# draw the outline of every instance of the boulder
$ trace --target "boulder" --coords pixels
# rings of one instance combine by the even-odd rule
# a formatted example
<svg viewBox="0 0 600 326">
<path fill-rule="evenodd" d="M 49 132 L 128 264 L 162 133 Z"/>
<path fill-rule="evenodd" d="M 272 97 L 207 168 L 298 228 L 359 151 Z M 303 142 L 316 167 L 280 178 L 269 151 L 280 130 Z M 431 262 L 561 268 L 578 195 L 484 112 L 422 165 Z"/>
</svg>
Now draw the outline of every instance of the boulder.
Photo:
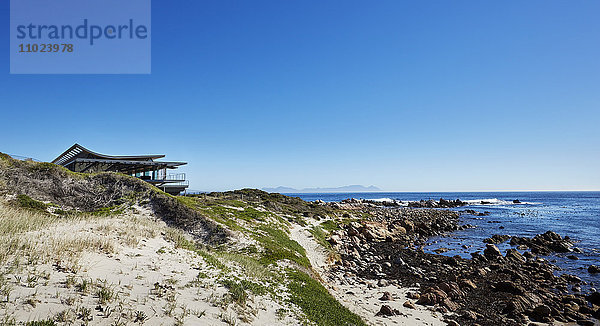
<svg viewBox="0 0 600 326">
<path fill-rule="evenodd" d="M 587 296 L 586 297 L 587 301 L 595 305 L 600 305 L 600 292 L 594 292 Z"/>
<path fill-rule="evenodd" d="M 519 295 L 515 297 L 507 303 L 506 307 L 504 308 L 503 313 L 506 313 L 512 316 L 517 316 L 522 314 L 526 311 L 530 310 L 539 305 L 542 304 L 542 299 L 538 295 L 531 293 L 526 293 L 523 295 Z"/>
<path fill-rule="evenodd" d="M 600 267 L 599 267 L 595 265 L 592 265 L 588 267 L 588 272 L 590 273 L 597 274 L 595 273 L 600 273 Z"/>
<path fill-rule="evenodd" d="M 477 313 L 473 312 L 475 311 L 467 310 L 462 315 L 462 317 L 468 320 L 473 321 L 477 320 L 478 318 Z"/>
<path fill-rule="evenodd" d="M 382 305 L 382 306 L 377 314 L 376 312 L 376 316 L 392 316 L 400 314 L 398 313 L 400 312 L 396 309 L 392 309 L 390 306 L 386 305 Z"/>
<path fill-rule="evenodd" d="M 440 290 L 444 291 L 449 297 L 453 299 L 457 299 L 463 297 L 465 294 L 460 288 L 458 284 L 454 282 L 446 282 L 439 284 L 439 286 Z"/>
<path fill-rule="evenodd" d="M 416 306 L 409 300 L 408 300 L 403 303 L 404 308 L 405 307 L 411 309 L 416 309 Z"/>
<path fill-rule="evenodd" d="M 524 288 L 519 285 L 516 284 L 511 281 L 500 281 L 494 284 L 494 290 L 496 291 L 509 293 L 517 295 L 522 295 L 526 292 Z"/>
<path fill-rule="evenodd" d="M 484 256 L 488 259 L 495 259 L 502 256 L 500 250 L 493 244 L 488 244 L 487 243 L 486 248 L 484 251 Z"/>
<path fill-rule="evenodd" d="M 458 310 L 460 306 L 456 303 L 451 300 L 450 298 L 447 298 L 442 301 L 443 306 L 444 306 L 449 309 L 447 310 L 454 311 Z"/>
<path fill-rule="evenodd" d="M 379 298 L 379 300 L 384 301 L 392 301 L 393 299 L 392 295 L 391 294 L 391 293 L 386 291 L 386 292 L 383 293 L 382 297 Z"/>
<path fill-rule="evenodd" d="M 538 321 L 545 321 L 550 317 L 552 312 L 550 308 L 551 307 L 549 307 L 545 305 L 539 305 L 533 309 L 530 315 L 533 318 Z"/>
<path fill-rule="evenodd" d="M 513 249 L 508 249 L 506 252 L 506 253 L 505 257 L 519 263 L 525 263 L 526 261 L 526 260 L 517 250 Z"/>
<path fill-rule="evenodd" d="M 486 243 L 493 244 L 499 244 L 504 242 L 511 238 L 509 235 L 500 235 L 496 234 L 489 238 L 482 240 Z"/>
<path fill-rule="evenodd" d="M 448 296 L 445 292 L 436 287 L 432 287 L 427 289 L 421 295 L 418 301 L 417 300 L 417 304 L 426 305 L 433 305 L 438 304 L 443 302 Z"/>
</svg>

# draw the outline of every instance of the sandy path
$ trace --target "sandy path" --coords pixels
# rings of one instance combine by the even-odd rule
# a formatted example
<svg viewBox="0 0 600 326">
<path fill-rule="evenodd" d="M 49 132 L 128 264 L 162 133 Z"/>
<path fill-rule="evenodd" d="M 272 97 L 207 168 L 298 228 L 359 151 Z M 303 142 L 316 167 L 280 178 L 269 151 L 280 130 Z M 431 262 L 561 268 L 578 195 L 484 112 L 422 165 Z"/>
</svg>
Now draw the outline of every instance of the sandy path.
<svg viewBox="0 0 600 326">
<path fill-rule="evenodd" d="M 373 282 L 364 282 L 339 275 L 333 275 L 329 270 L 327 260 L 327 253 L 324 248 L 315 241 L 308 229 L 320 222 L 311 219 L 308 226 L 302 227 L 294 224 L 290 231 L 290 237 L 304 247 L 308 258 L 315 272 L 320 275 L 329 291 L 336 299 L 350 310 L 360 316 L 370 325 L 446 325 L 436 314 L 421 306 L 416 306 L 417 309 L 406 308 L 402 304 L 407 301 L 406 294 L 417 289 L 404 288 L 391 285 L 379 287 Z M 401 315 L 390 317 L 380 317 L 374 316 L 383 304 L 388 304 L 391 308 L 399 310 Z M 378 300 L 385 291 L 390 292 L 395 300 L 386 302 Z"/>
</svg>

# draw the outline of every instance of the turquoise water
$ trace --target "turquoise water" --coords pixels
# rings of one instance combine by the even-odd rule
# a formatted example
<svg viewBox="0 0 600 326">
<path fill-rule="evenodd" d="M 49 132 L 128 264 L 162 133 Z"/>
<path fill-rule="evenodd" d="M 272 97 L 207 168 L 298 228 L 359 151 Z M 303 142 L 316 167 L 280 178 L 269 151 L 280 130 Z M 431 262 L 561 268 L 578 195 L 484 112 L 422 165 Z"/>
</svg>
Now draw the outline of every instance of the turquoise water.
<svg viewBox="0 0 600 326">
<path fill-rule="evenodd" d="M 469 206 L 451 209 L 456 210 L 472 209 L 480 212 L 488 211 L 491 215 L 479 217 L 468 215 L 461 215 L 461 223 L 475 225 L 474 229 L 461 230 L 443 237 L 431 238 L 425 250 L 430 252 L 441 247 L 450 249 L 444 255 L 470 258 L 470 253 L 478 250 L 482 251 L 485 246 L 484 239 L 495 234 L 504 234 L 530 237 L 551 230 L 563 236 L 569 236 L 576 242 L 575 246 L 583 250 L 583 253 L 555 254 L 546 257 L 566 272 L 577 275 L 597 288 L 600 287 L 600 274 L 595 275 L 587 273 L 587 267 L 593 264 L 600 265 L 600 192 L 476 192 L 434 193 L 377 193 L 296 194 L 288 194 L 309 201 L 320 199 L 326 201 L 337 201 L 349 198 L 376 199 L 391 199 L 405 201 L 414 201 L 432 199 L 459 199 L 470 202 Z M 508 242 L 497 246 L 502 250 L 510 248 Z M 576 255 L 578 260 L 567 259 L 567 255 Z M 513 200 L 520 200 L 522 204 L 513 204 Z M 481 201 L 491 202 L 481 206 Z M 465 250 L 464 245 L 470 247 Z"/>
</svg>

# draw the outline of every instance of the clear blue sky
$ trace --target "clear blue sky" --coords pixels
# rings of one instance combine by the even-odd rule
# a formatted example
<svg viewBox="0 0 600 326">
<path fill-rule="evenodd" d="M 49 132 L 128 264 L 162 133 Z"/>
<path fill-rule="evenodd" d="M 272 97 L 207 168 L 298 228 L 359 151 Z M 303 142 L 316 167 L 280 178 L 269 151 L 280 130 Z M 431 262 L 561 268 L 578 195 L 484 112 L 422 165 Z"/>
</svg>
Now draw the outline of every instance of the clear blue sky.
<svg viewBox="0 0 600 326">
<path fill-rule="evenodd" d="M 192 190 L 217 190 L 265 186 L 320 187 L 353 184 L 375 185 L 389 191 L 560 190 L 600 190 L 600 1 L 224 1 L 152 1 L 152 75 L 9 75 L 8 22 L 0 30 L 2 72 L 0 76 L 0 151 L 50 160 L 76 142 L 96 151 L 109 154 L 165 153 L 170 160 L 185 160 Z M 1 1 L 0 14 L 8 21 L 9 1 Z"/>
</svg>

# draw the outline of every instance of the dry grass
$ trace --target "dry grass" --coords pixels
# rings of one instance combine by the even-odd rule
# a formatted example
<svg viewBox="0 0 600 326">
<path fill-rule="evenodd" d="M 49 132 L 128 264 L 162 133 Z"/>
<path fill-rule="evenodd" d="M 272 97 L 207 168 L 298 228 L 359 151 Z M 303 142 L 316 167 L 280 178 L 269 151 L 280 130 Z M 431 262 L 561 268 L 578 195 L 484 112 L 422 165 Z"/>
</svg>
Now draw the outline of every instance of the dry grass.
<svg viewBox="0 0 600 326">
<path fill-rule="evenodd" d="M 148 218 L 142 218 L 135 216 L 102 217 L 90 215 L 80 215 L 65 217 L 59 217 L 42 212 L 16 208 L 0 202 L 0 267 L 7 267 L 11 262 L 19 264 L 25 261 L 29 263 L 54 263 L 62 265 L 67 269 L 76 269 L 77 262 L 83 252 L 89 251 L 109 253 L 115 252 L 117 244 L 132 247 L 137 245 L 142 238 L 152 238 L 163 232 L 166 226 Z"/>
</svg>

